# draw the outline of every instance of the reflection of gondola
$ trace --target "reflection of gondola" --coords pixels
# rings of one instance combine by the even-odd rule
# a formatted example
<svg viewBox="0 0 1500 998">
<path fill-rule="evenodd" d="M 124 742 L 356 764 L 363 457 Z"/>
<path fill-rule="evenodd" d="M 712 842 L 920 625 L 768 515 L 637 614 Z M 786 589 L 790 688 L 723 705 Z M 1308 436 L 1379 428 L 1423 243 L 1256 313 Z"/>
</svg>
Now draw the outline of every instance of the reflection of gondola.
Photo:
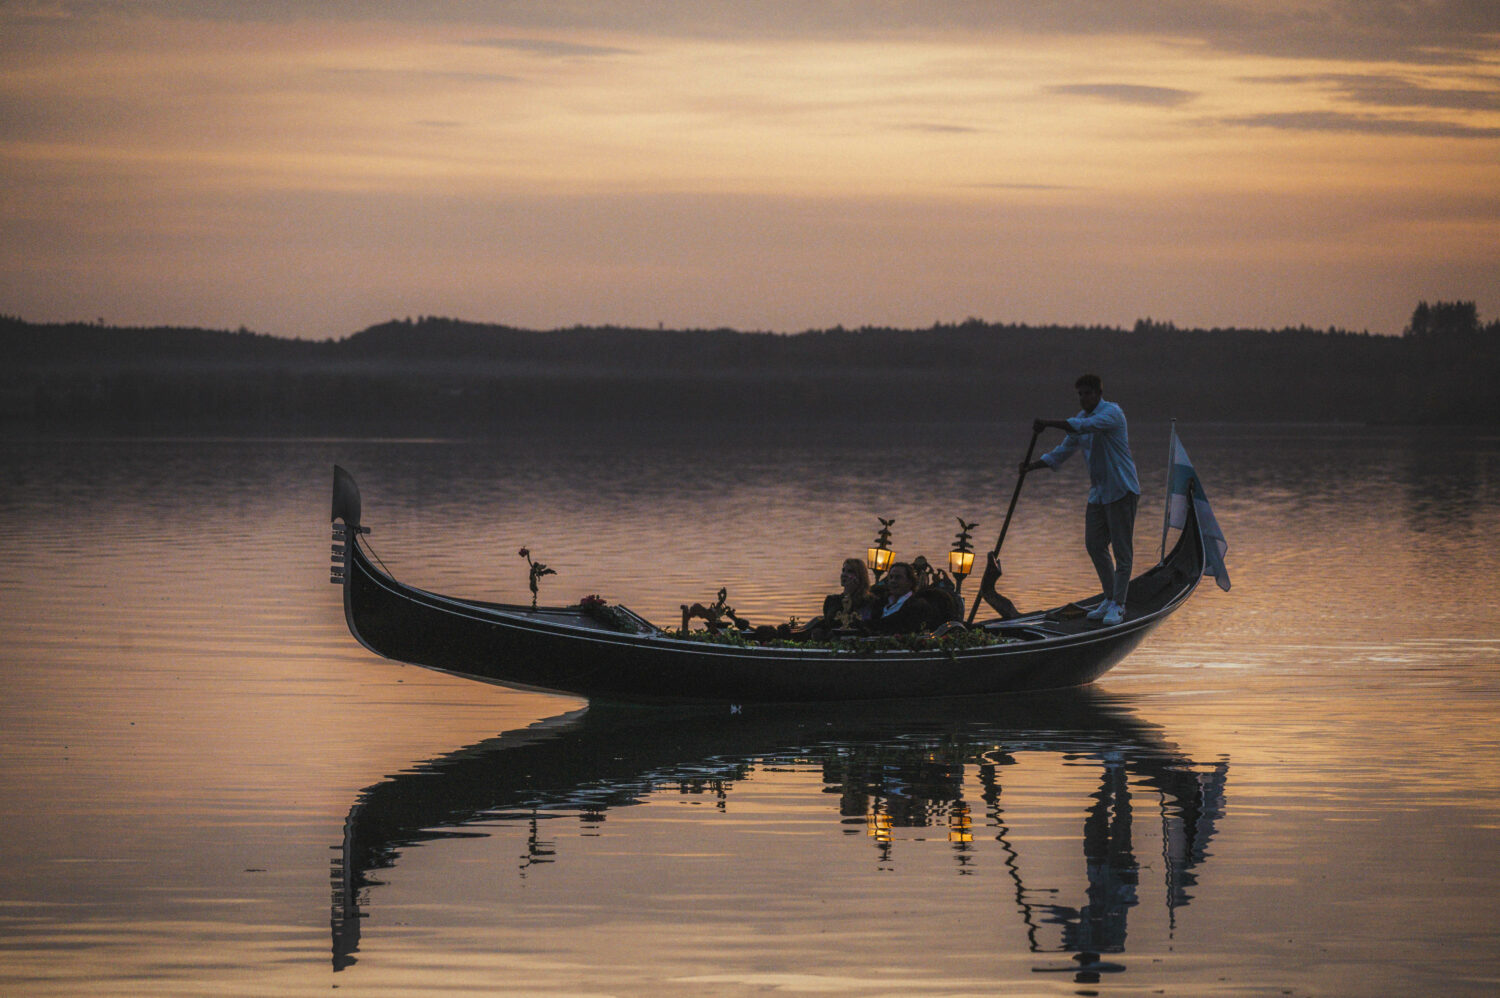
<svg viewBox="0 0 1500 998">
<path fill-rule="evenodd" d="M 868 821 L 877 840 L 888 829 L 946 822 L 953 842 L 988 827 L 1004 847 L 1033 949 L 1090 954 L 1123 951 L 1126 911 L 1135 903 L 1129 778 L 1161 794 L 1169 908 L 1184 905 L 1221 808 L 1227 763 L 1203 767 L 1185 757 L 1130 711 L 1086 690 L 1001 702 L 993 700 L 776 711 L 775 717 L 755 709 L 738 715 L 596 706 L 462 749 L 365 790 L 349 813 L 333 877 L 333 957 L 335 970 L 355 962 L 362 911 L 375 871 L 392 866 L 407 846 L 441 838 L 488 834 L 474 827 L 484 822 L 532 820 L 551 811 L 595 814 L 639 803 L 660 786 L 699 787 L 727 794 L 756 768 L 788 757 L 818 765 L 844 820 Z M 1003 768 L 1022 752 L 1060 753 L 1101 764 L 1101 783 L 1084 825 L 1084 851 L 1089 880 L 1087 904 L 1073 909 L 1023 888 L 1001 798 Z M 983 804 L 964 801 L 965 773 L 980 779 Z M 1045 947 L 1040 935 L 1047 924 L 1060 925 L 1061 943 Z"/>
<path fill-rule="evenodd" d="M 984 625 L 994 643 L 951 642 L 943 647 L 883 648 L 851 641 L 837 647 L 784 647 L 711 643 L 675 637 L 621 607 L 527 607 L 461 599 L 424 591 L 398 582 L 372 561 L 362 534 L 360 493 L 351 475 L 336 466 L 332 513 L 336 522 L 335 581 L 342 583 L 346 621 L 354 636 L 377 655 L 488 682 L 610 700 L 645 701 L 800 702 L 967 696 L 1074 687 L 1091 683 L 1131 652 L 1147 633 L 1185 602 L 1205 572 L 1204 546 L 1192 508 L 1177 543 L 1163 561 L 1132 582 L 1124 621 L 1108 627 L 1088 621 L 1072 605 Z"/>
</svg>

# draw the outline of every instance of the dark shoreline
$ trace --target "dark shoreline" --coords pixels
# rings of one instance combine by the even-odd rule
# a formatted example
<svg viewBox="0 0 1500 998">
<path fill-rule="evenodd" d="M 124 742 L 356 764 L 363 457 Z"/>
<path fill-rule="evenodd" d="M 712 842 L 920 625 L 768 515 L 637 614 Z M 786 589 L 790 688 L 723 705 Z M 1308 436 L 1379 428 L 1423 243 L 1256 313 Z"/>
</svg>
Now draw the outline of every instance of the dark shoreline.
<svg viewBox="0 0 1500 998">
<path fill-rule="evenodd" d="M 975 322 L 920 330 L 823 330 L 787 336 L 717 330 L 570 329 L 541 332 L 436 319 L 390 323 L 330 343 L 288 340 L 240 331 L 117 328 L 80 324 L 36 324 L 0 317 L 0 414 L 5 434 L 487 437 L 552 427 L 593 428 L 605 436 L 640 426 L 791 430 L 810 425 L 841 434 L 1065 413 L 1076 374 L 1092 370 L 1104 376 L 1107 396 L 1127 401 L 1133 419 L 1444 426 L 1500 425 L 1487 393 L 1500 371 L 1500 336 L 1490 331 L 1439 338 L 1386 337 L 1310 330 L 1182 330 L 1148 323 L 1124 329 L 1000 326 Z"/>
</svg>

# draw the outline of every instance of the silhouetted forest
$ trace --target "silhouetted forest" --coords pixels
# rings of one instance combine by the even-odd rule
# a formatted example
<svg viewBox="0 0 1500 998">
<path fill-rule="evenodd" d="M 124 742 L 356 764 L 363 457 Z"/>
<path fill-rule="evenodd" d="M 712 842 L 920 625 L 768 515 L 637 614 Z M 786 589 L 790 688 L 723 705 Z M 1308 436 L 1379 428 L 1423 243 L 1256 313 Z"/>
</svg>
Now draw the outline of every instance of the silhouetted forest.
<svg viewBox="0 0 1500 998">
<path fill-rule="evenodd" d="M 1500 321 L 1482 325 L 1472 303 L 1422 303 L 1401 338 L 1315 329 L 1185 329 L 1144 318 L 1131 328 L 1028 326 L 971 320 L 922 329 L 834 328 L 789 335 L 702 329 L 682 330 L 584 327 L 539 331 L 435 317 L 391 321 L 334 341 L 299 341 L 239 330 L 113 327 L 96 324 L 41 324 L 0 316 L 0 414 L 9 433 L 489 436 L 553 424 L 591 425 L 604 434 L 635 426 L 836 428 L 839 432 L 1071 413 L 1075 375 L 1090 370 L 1104 377 L 1106 396 L 1123 402 L 1132 418 L 1207 421 L 1500 424 L 1488 394 L 1500 370 Z"/>
</svg>

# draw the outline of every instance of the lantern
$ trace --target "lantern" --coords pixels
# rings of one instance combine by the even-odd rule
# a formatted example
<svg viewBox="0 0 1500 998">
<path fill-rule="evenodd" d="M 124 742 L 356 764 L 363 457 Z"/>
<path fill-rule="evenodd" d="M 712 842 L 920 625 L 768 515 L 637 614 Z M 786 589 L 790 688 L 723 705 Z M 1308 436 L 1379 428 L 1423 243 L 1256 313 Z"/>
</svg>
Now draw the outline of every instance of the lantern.
<svg viewBox="0 0 1500 998">
<path fill-rule="evenodd" d="M 949 570 L 955 581 L 955 588 L 961 592 L 962 585 L 965 579 L 972 571 L 975 557 L 970 539 L 970 532 L 979 524 L 975 523 L 966 523 L 960 516 L 958 520 L 961 529 L 956 536 L 953 549 L 948 554 Z"/>
</svg>

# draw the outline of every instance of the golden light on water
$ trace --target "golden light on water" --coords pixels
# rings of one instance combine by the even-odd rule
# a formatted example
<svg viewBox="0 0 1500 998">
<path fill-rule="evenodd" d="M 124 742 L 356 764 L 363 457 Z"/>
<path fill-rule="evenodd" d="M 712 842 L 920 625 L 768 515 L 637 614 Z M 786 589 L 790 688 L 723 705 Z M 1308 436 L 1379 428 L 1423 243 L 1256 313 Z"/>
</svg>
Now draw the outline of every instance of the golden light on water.
<svg viewBox="0 0 1500 998">
<path fill-rule="evenodd" d="M 385 481 L 365 492 L 380 558 L 412 584 L 510 602 L 529 598 L 510 538 L 556 554 L 558 593 L 602 592 L 658 619 L 719 572 L 741 611 L 768 621 L 820 606 L 831 568 L 869 541 L 867 510 L 807 495 L 841 496 L 865 467 L 820 446 L 675 465 L 648 448 L 626 461 L 551 459 L 514 492 L 506 486 L 529 458 L 486 459 L 487 444 L 326 441 L 10 441 L 7 446 L 0 724 L 7 837 L 1 906 L 10 936 L 0 980 L 34 992 L 326 994 L 330 986 L 406 993 L 484 989 L 649 994 L 800 982 L 806 991 L 1021 992 L 1080 973 L 1093 952 L 1139 992 L 1213 990 L 1230 966 L 1238 988 L 1346 994 L 1444 993 L 1485 971 L 1495 925 L 1492 883 L 1500 761 L 1492 750 L 1499 602 L 1481 551 L 1493 524 L 1500 451 L 1493 438 L 1374 428 L 1200 428 L 1191 445 L 1232 541 L 1233 592 L 1206 585 L 1089 693 L 932 713 L 807 710 L 649 716 L 482 685 L 376 658 L 352 640 L 329 576 L 327 468 L 351 449 Z M 1055 604 L 1091 586 L 1074 482 L 1031 493 L 1006 542 L 1007 590 L 1030 606 Z M 960 453 L 876 508 L 898 520 L 903 550 L 941 552 L 952 532 Z M 925 467 L 926 443 L 889 448 L 890 468 Z M 711 500 L 724 515 L 707 531 L 684 530 Z"/>
<path fill-rule="evenodd" d="M 969 808 L 966 804 L 959 802 L 948 816 L 948 842 L 953 843 L 973 843 L 973 826 L 972 815 Z"/>
</svg>

